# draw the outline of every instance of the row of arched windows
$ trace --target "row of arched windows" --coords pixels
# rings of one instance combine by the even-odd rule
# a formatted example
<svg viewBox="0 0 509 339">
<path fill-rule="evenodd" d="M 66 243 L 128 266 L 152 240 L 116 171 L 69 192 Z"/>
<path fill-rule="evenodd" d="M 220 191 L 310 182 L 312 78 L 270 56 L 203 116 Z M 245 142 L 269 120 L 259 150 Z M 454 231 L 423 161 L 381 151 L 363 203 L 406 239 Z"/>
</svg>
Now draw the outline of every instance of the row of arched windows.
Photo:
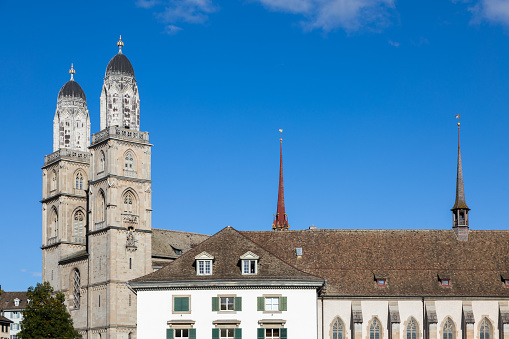
<svg viewBox="0 0 509 339">
<path fill-rule="evenodd" d="M 333 320 L 332 324 L 331 339 L 345 339 L 345 327 L 343 322 L 338 316 Z M 454 323 L 451 318 L 446 318 L 442 328 L 442 339 L 456 339 L 456 332 Z M 414 318 L 410 318 L 406 326 L 406 339 L 417 339 L 418 329 L 418 323 Z M 487 318 L 483 318 L 479 328 L 479 339 L 491 339 L 491 324 Z M 381 325 L 379 320 L 375 318 L 371 322 L 369 328 L 369 339 L 381 339 Z"/>
<path fill-rule="evenodd" d="M 75 175 L 75 179 L 74 188 L 77 189 L 81 190 L 85 189 L 84 183 L 86 179 L 85 175 L 80 171 L 77 171 Z M 50 192 L 56 190 L 57 188 L 57 174 L 55 170 L 54 169 L 51 173 L 50 180 Z"/>
<path fill-rule="evenodd" d="M 126 170 L 134 170 L 136 169 L 135 164 L 135 157 L 131 151 L 127 151 L 125 154 L 124 159 L 124 164 L 123 168 Z M 98 166 L 98 173 L 102 172 L 105 170 L 105 166 L 106 160 L 104 151 L 100 151 Z"/>
</svg>

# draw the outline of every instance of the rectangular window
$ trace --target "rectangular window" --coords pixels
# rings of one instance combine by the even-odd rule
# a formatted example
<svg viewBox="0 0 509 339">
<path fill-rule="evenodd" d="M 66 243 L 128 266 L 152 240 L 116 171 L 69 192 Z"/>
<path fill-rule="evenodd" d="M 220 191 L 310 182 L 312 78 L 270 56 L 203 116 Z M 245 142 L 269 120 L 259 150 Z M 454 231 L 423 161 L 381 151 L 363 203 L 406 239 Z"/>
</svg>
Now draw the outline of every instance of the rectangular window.
<svg viewBox="0 0 509 339">
<path fill-rule="evenodd" d="M 211 275 L 212 271 L 211 262 L 211 260 L 198 260 L 197 265 L 197 271 L 198 275 Z"/>
<path fill-rule="evenodd" d="M 279 311 L 279 297 L 266 297 L 265 300 L 265 311 Z"/>
<path fill-rule="evenodd" d="M 189 329 L 175 329 L 175 338 L 185 339 L 189 339 Z"/>
<path fill-rule="evenodd" d="M 177 338 L 182 339 L 196 339 L 196 329 L 192 328 L 187 328 L 189 329 L 167 329 L 166 332 L 166 339 L 175 339 Z"/>
<path fill-rule="evenodd" d="M 219 338 L 222 339 L 233 339 L 235 338 L 234 333 L 234 329 L 232 328 L 224 328 L 220 329 L 220 334 Z"/>
<path fill-rule="evenodd" d="M 257 274 L 257 261 L 255 260 L 243 260 L 243 269 L 242 273 L 245 274 Z"/>
<path fill-rule="evenodd" d="M 505 282 L 505 287 L 509 287 L 509 279 L 506 279 Z"/>
<path fill-rule="evenodd" d="M 176 313 L 189 313 L 190 311 L 190 297 L 188 296 L 174 296 L 173 299 L 173 312 Z"/>
<path fill-rule="evenodd" d="M 262 297 L 258 297 L 257 304 L 257 310 L 259 311 L 274 312 L 283 311 L 287 311 L 287 297 L 281 296 L 276 296 L 269 295 Z"/>
<path fill-rule="evenodd" d="M 447 287 L 451 286 L 450 285 L 450 280 L 448 279 L 442 279 L 441 282 L 442 286 Z"/>
<path fill-rule="evenodd" d="M 386 279 L 377 279 L 377 286 L 380 287 L 386 287 Z"/>
<path fill-rule="evenodd" d="M 223 311 L 233 311 L 235 310 L 234 305 L 234 297 L 220 297 L 220 310 Z"/>
<path fill-rule="evenodd" d="M 265 329 L 265 339 L 280 339 L 280 329 L 267 329 L 269 328 Z"/>
</svg>

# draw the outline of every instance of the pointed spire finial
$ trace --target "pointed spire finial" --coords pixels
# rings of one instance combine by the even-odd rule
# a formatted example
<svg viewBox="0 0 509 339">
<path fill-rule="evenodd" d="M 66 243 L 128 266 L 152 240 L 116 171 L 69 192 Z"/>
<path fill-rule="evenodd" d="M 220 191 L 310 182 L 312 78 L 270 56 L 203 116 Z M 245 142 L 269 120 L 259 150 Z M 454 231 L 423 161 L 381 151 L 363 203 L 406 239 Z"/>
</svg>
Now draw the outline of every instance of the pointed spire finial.
<svg viewBox="0 0 509 339">
<path fill-rule="evenodd" d="M 283 177 L 283 169 L 282 146 L 282 137 L 280 139 L 280 165 L 279 186 L 278 193 L 277 212 L 275 216 L 274 221 L 272 226 L 274 230 L 288 230 L 289 226 L 287 218 L 287 214 L 285 212 L 284 194 Z M 282 129 L 279 129 L 279 131 L 282 135 Z"/>
<path fill-rule="evenodd" d="M 119 48 L 119 53 L 122 53 L 122 47 L 124 46 L 124 42 L 123 42 L 120 34 L 119 41 L 118 40 L 117 45 Z"/>
<path fill-rule="evenodd" d="M 460 240 L 468 240 L 468 232 L 469 222 L 468 213 L 469 209 L 466 203 L 465 197 L 463 177 L 462 166 L 461 152 L 460 141 L 460 114 L 455 116 L 458 120 L 457 124 L 458 132 L 458 147 L 457 170 L 456 196 L 455 200 L 455 204 L 451 210 L 453 213 L 453 226 L 457 235 Z"/>
<path fill-rule="evenodd" d="M 73 76 L 75 73 L 75 71 L 73 67 L 73 62 L 71 65 L 71 70 L 70 68 L 69 73 L 71 76 L 71 80 L 75 80 L 73 78 Z"/>
</svg>

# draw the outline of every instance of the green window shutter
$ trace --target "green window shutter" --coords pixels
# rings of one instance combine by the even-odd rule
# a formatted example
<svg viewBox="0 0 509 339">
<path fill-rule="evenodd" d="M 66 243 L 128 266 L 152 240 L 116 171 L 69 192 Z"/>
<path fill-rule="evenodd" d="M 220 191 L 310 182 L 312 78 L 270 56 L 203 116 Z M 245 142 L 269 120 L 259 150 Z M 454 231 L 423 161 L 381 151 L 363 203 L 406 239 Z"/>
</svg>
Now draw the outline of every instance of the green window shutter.
<svg viewBox="0 0 509 339">
<path fill-rule="evenodd" d="M 212 311 L 219 311 L 219 297 L 212 297 Z"/>
<path fill-rule="evenodd" d="M 283 311 L 287 311 L 287 297 L 280 297 L 280 310 Z"/>
<path fill-rule="evenodd" d="M 234 302 L 234 307 L 235 311 L 242 311 L 242 297 L 235 297 Z"/>
<path fill-rule="evenodd" d="M 235 328 L 234 335 L 234 339 L 242 339 L 242 329 L 240 328 Z"/>
<path fill-rule="evenodd" d="M 179 312 L 185 312 L 189 311 L 189 297 L 174 297 L 174 311 Z"/>
<path fill-rule="evenodd" d="M 174 337 L 174 330 L 172 329 L 166 329 L 166 339 L 173 339 Z"/>
<path fill-rule="evenodd" d="M 196 330 L 195 328 L 191 328 L 190 330 L 189 328 L 189 339 L 196 339 Z"/>
<path fill-rule="evenodd" d="M 219 339 L 219 328 L 213 328 L 212 331 L 212 339 Z"/>
<path fill-rule="evenodd" d="M 265 332 L 263 328 L 258 328 L 257 331 L 257 339 L 264 339 L 265 337 L 264 332 Z"/>
<path fill-rule="evenodd" d="M 287 339 L 287 328 L 281 328 L 280 331 L 280 339 Z"/>
<path fill-rule="evenodd" d="M 264 311 L 265 309 L 264 305 L 265 303 L 264 297 L 258 297 L 257 300 L 257 310 L 260 311 Z"/>
</svg>

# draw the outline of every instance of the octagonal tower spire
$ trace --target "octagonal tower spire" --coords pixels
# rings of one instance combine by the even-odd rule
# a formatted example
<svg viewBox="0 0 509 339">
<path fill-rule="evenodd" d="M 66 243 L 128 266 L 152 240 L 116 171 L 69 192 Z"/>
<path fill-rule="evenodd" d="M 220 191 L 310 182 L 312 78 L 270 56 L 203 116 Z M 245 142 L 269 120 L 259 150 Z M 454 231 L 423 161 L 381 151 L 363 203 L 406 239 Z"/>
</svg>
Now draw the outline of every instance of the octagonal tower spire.
<svg viewBox="0 0 509 339">
<path fill-rule="evenodd" d="M 468 240 L 469 223 L 468 216 L 469 209 L 466 203 L 465 197 L 463 177 L 462 166 L 461 154 L 460 141 L 460 124 L 459 120 L 460 116 L 459 113 L 456 117 L 458 120 L 457 127 L 458 125 L 458 147 L 457 170 L 456 195 L 455 204 L 451 210 L 453 213 L 453 228 L 459 240 Z"/>
</svg>

